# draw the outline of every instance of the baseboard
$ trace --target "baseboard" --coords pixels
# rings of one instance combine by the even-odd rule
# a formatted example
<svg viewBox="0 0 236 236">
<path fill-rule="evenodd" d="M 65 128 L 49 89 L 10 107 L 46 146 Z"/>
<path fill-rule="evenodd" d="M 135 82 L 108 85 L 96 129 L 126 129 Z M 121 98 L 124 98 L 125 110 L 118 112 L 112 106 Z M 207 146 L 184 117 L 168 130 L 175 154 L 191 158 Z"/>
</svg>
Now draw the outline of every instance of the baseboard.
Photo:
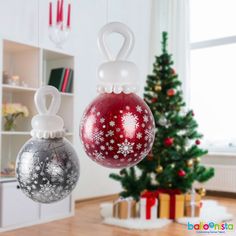
<svg viewBox="0 0 236 236">
<path fill-rule="evenodd" d="M 235 199 L 236 197 L 236 193 L 228 192 L 219 191 L 207 190 L 207 196 L 211 196 L 222 197 L 231 198 Z"/>
<path fill-rule="evenodd" d="M 111 201 L 117 198 L 118 198 L 118 194 L 112 194 L 110 195 L 99 196 L 97 197 L 87 198 L 76 200 L 75 203 L 77 205 L 82 205 L 80 204 L 91 202 L 91 203 L 94 202 L 109 201 Z"/>
</svg>

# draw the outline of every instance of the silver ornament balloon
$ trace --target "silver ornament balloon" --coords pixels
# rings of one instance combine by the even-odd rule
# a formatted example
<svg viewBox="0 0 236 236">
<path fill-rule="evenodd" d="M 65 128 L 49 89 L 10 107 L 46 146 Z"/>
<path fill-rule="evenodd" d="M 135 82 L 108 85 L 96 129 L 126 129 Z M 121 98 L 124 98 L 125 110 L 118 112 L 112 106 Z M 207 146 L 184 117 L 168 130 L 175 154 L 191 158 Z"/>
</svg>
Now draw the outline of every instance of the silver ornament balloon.
<svg viewBox="0 0 236 236">
<path fill-rule="evenodd" d="M 56 114 L 60 106 L 60 95 L 56 88 L 50 86 L 46 86 L 41 88 L 36 92 L 35 101 L 39 114 L 32 119 L 33 130 L 31 132 L 32 137 L 21 149 L 17 157 L 16 168 L 16 176 L 21 189 L 28 197 L 37 202 L 44 203 L 52 203 L 63 199 L 68 196 L 75 187 L 79 177 L 79 163 L 77 155 L 73 147 L 68 140 L 64 138 L 63 123 L 62 117 L 56 116 Z M 53 99 L 49 109 L 46 108 L 44 97 L 49 94 L 52 95 Z"/>
</svg>

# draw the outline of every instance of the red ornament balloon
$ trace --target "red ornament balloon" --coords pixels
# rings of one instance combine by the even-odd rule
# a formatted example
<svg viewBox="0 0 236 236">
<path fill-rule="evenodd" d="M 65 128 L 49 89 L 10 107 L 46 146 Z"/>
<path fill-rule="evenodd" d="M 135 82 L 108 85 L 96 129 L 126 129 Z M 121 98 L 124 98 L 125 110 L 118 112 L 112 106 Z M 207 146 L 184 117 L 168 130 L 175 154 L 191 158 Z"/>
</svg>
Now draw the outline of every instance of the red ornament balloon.
<svg viewBox="0 0 236 236">
<path fill-rule="evenodd" d="M 137 92 L 137 83 L 136 81 L 138 74 L 136 66 L 131 62 L 121 60 L 124 55 L 124 50 L 128 50 L 132 49 L 133 35 L 127 27 L 120 23 L 110 23 L 103 28 L 100 32 L 99 39 L 99 47 L 108 60 L 111 60 L 107 47 L 104 47 L 104 38 L 111 32 L 117 32 L 122 34 L 125 38 L 122 48 L 115 60 L 102 64 L 99 69 L 98 74 L 100 81 L 98 88 L 99 96 L 89 105 L 84 113 L 80 128 L 80 134 L 83 146 L 86 153 L 93 161 L 103 166 L 113 168 L 123 168 L 133 166 L 142 160 L 151 150 L 155 135 L 155 125 L 153 116 L 149 108 L 143 100 L 133 92 Z"/>
<path fill-rule="evenodd" d="M 154 123 L 153 116 L 148 106 L 145 104 L 141 98 L 134 94 L 118 94 L 110 93 L 112 94 L 105 93 L 97 97 L 89 106 L 84 114 L 81 127 L 81 138 L 83 141 L 85 151 L 91 159 L 100 164 L 107 167 L 122 168 L 135 165 L 145 157 L 149 152 L 152 146 L 154 139 Z"/>
<path fill-rule="evenodd" d="M 165 139 L 164 140 L 164 145 L 167 147 L 169 147 L 173 145 L 174 139 L 174 138 L 169 137 Z"/>
<path fill-rule="evenodd" d="M 178 171 L 178 175 L 179 177 L 183 177 L 187 174 L 186 173 L 185 171 L 181 169 L 181 170 Z"/>
</svg>

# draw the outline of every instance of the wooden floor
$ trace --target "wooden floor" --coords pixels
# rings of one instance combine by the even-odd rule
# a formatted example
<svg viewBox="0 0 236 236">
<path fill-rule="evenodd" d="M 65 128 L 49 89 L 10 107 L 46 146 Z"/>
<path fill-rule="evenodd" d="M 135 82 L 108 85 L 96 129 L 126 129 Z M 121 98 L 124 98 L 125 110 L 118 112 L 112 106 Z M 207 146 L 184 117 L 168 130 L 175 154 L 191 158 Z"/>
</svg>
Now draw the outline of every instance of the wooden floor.
<svg viewBox="0 0 236 236">
<path fill-rule="evenodd" d="M 1 233 L 0 236 L 174 236 L 197 235 L 204 235 L 202 234 L 198 234 L 195 232 L 191 232 L 187 230 L 185 226 L 175 223 L 169 225 L 159 230 L 143 231 L 126 230 L 121 228 L 113 227 L 102 224 L 102 220 L 99 213 L 99 204 L 105 200 L 95 200 L 97 201 L 82 202 L 77 204 L 75 216 L 67 219 L 44 224 L 22 229 L 5 233 Z M 236 226 L 236 199 L 225 198 L 215 197 L 208 197 L 211 199 L 217 200 L 221 204 L 227 207 L 229 211 L 234 214 L 235 218 L 233 221 L 235 228 Z M 236 230 L 231 234 L 226 233 L 220 235 L 232 235 L 236 236 Z"/>
</svg>

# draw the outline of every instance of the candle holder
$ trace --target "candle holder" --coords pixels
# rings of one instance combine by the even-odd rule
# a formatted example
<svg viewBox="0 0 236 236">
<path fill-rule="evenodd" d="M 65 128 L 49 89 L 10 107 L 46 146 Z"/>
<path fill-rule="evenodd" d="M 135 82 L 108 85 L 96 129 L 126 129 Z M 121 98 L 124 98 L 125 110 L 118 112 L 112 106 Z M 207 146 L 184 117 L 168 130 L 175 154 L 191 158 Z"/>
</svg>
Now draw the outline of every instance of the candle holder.
<svg viewBox="0 0 236 236">
<path fill-rule="evenodd" d="M 71 8 L 71 4 L 68 4 L 67 13 L 67 21 L 65 25 L 63 20 L 64 18 L 64 0 L 57 0 L 56 17 L 56 21 L 53 25 L 53 16 L 52 11 L 53 5 L 52 7 L 52 2 L 49 2 L 49 37 L 52 42 L 55 43 L 56 47 L 61 48 L 62 48 L 62 45 L 67 41 L 70 31 L 71 31 L 70 26 Z"/>
<path fill-rule="evenodd" d="M 68 37 L 71 31 L 72 30 L 68 27 L 65 27 L 62 22 L 60 22 L 54 25 L 49 26 L 49 37 L 52 42 L 57 46 L 55 47 L 62 48 L 63 44 L 68 40 Z"/>
</svg>

